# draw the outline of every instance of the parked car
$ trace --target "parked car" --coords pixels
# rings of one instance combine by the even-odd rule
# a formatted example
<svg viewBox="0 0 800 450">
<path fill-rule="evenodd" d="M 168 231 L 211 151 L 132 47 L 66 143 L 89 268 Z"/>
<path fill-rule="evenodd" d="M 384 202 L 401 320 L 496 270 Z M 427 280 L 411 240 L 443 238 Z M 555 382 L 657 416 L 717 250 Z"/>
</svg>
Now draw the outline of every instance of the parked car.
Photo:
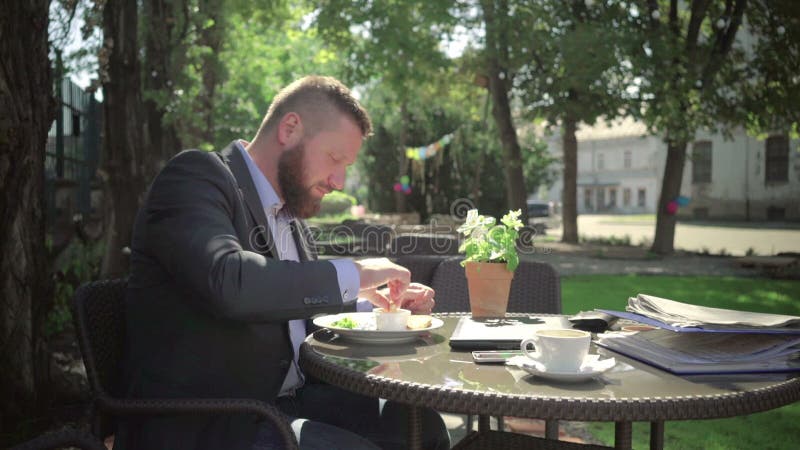
<svg viewBox="0 0 800 450">
<path fill-rule="evenodd" d="M 543 234 L 546 229 L 552 229 L 561 227 L 560 204 L 551 201 L 537 200 L 527 200 L 527 219 L 528 225 L 536 229 Z"/>
</svg>

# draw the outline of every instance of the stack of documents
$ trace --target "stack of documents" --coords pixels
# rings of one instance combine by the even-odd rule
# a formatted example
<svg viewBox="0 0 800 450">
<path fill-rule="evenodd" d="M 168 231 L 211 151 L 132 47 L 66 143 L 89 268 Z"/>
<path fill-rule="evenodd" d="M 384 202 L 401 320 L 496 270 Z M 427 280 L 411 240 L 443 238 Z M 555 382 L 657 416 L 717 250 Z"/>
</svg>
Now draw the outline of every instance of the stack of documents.
<svg viewBox="0 0 800 450">
<path fill-rule="evenodd" d="M 602 346 L 677 374 L 753 373 L 762 372 L 791 372 L 800 371 L 800 317 L 712 308 L 689 304 L 647 295 L 641 294 L 628 300 L 627 312 L 603 311 L 612 315 L 656 326 L 661 329 L 634 333 L 618 332 L 600 335 L 597 343 Z"/>
<path fill-rule="evenodd" d="M 772 334 L 753 334 L 749 335 L 725 333 L 679 333 L 668 330 L 655 330 L 635 333 L 617 332 L 606 333 L 598 336 L 597 344 L 641 361 L 678 374 L 754 373 L 763 372 L 789 372 L 800 371 L 800 335 Z"/>
<path fill-rule="evenodd" d="M 800 317 L 783 315 L 761 313 L 706 307 L 661 298 L 644 294 L 640 294 L 629 299 L 626 312 L 606 310 L 600 311 L 619 317 L 679 332 L 716 332 L 739 333 L 777 333 L 800 334 Z"/>
</svg>

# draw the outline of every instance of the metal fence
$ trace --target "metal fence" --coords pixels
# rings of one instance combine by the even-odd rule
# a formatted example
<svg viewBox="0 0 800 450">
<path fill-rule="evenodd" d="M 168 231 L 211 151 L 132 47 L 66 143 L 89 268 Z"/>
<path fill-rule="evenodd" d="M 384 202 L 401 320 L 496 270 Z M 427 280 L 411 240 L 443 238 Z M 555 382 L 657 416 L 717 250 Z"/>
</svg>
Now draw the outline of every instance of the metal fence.
<svg viewBox="0 0 800 450">
<path fill-rule="evenodd" d="M 58 105 L 56 118 L 48 134 L 45 164 L 45 186 L 47 209 L 47 223 L 51 231 L 55 224 L 77 213 L 87 216 L 92 213 L 92 187 L 96 180 L 96 171 L 99 159 L 102 117 L 100 103 L 95 100 L 92 94 L 87 93 L 67 78 L 55 82 L 55 93 Z"/>
</svg>

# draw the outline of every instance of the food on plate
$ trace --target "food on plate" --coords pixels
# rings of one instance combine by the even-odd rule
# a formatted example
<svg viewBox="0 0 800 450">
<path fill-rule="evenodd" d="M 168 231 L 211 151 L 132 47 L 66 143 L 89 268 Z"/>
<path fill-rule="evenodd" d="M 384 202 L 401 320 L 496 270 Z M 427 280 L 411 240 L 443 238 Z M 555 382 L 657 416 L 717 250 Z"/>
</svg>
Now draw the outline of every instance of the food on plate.
<svg viewBox="0 0 800 450">
<path fill-rule="evenodd" d="M 432 323 L 432 317 L 428 315 L 413 315 L 408 318 L 407 323 L 407 328 L 414 330 L 417 329 L 424 329 L 430 327 Z"/>
<path fill-rule="evenodd" d="M 410 316 L 410 311 L 406 309 L 398 309 L 391 311 L 385 311 L 381 308 L 375 308 L 373 311 L 376 322 L 376 328 L 380 331 L 401 331 L 406 329 L 407 318 Z"/>
<path fill-rule="evenodd" d="M 350 329 L 354 329 L 359 325 L 356 321 L 349 317 L 345 317 L 335 322 L 331 323 L 331 326 L 341 328 Z"/>
</svg>

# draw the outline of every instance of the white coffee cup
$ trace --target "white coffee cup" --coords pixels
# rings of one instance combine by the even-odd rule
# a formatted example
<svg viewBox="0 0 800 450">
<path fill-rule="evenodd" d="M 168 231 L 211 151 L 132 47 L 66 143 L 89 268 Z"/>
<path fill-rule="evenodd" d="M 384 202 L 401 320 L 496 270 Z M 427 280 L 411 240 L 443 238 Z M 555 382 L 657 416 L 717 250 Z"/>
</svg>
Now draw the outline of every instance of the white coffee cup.
<svg viewBox="0 0 800 450">
<path fill-rule="evenodd" d="M 375 316 L 377 330 L 384 331 L 402 331 L 407 329 L 407 322 L 410 315 L 410 310 L 404 309 L 397 309 L 391 312 L 383 310 L 382 308 L 375 308 L 373 312 Z"/>
<path fill-rule="evenodd" d="M 579 370 L 588 352 L 591 340 L 591 334 L 585 331 L 570 329 L 540 329 L 535 331 L 533 337 L 525 339 L 521 342 L 521 349 L 525 355 L 543 364 L 548 371 L 559 372 L 575 372 Z M 531 351 L 527 347 L 531 343 L 535 344 L 535 351 Z"/>
</svg>

